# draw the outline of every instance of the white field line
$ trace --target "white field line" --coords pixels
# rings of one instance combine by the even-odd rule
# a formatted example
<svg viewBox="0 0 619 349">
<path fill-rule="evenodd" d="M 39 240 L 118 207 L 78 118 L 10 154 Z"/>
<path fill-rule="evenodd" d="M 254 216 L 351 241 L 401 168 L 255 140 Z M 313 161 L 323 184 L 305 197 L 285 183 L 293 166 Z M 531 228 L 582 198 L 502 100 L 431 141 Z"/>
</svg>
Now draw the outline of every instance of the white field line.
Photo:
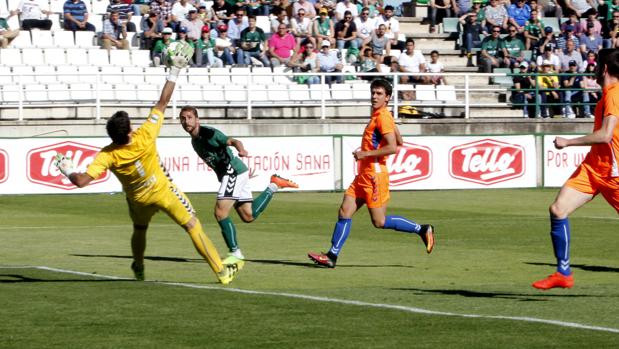
<svg viewBox="0 0 619 349">
<path fill-rule="evenodd" d="M 586 330 L 590 330 L 614 333 L 619 333 L 619 329 L 615 328 L 603 327 L 556 320 L 545 319 L 530 317 L 512 316 L 468 314 L 437 311 L 414 307 L 399 305 L 379 303 L 375 303 L 317 296 L 288 293 L 261 291 L 249 290 L 219 286 L 198 285 L 194 284 L 156 281 L 146 281 L 148 282 L 171 286 L 184 287 L 198 289 L 216 290 L 244 294 L 270 296 L 290 298 L 321 302 L 342 304 L 358 306 L 402 311 L 412 313 L 431 315 L 447 316 L 468 318 L 493 319 L 540 323 L 552 325 Z M 131 278 L 120 277 L 89 273 L 43 266 L 28 266 L 6 267 L 0 266 L 0 268 L 15 269 L 21 269 L 30 268 L 68 274 L 87 276 L 98 278 L 114 280 L 127 280 Z"/>
</svg>

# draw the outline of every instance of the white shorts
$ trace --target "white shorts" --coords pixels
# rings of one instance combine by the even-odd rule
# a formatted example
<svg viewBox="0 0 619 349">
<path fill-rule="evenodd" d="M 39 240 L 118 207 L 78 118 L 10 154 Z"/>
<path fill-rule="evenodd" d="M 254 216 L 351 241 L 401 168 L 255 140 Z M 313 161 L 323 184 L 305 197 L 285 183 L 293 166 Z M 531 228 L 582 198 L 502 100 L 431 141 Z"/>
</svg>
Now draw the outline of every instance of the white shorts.
<svg viewBox="0 0 619 349">
<path fill-rule="evenodd" d="M 234 200 L 240 202 L 252 202 L 253 198 L 250 186 L 249 185 L 249 170 L 241 174 L 237 174 L 225 175 L 222 179 L 221 184 L 217 196 L 217 200 Z"/>
</svg>

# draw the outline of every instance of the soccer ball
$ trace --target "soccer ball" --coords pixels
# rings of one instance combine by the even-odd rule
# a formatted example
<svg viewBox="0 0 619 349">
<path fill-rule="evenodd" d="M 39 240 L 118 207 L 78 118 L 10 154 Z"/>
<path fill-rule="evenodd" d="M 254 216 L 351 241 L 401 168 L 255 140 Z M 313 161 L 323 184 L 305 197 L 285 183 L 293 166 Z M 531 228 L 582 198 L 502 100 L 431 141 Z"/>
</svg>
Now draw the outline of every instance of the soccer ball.
<svg viewBox="0 0 619 349">
<path fill-rule="evenodd" d="M 188 63 L 191 59 L 195 50 L 186 42 L 182 41 L 176 41 L 169 44 L 164 51 L 164 55 L 163 60 L 164 64 L 168 67 L 174 66 L 178 68 L 182 68 L 186 67 Z"/>
</svg>

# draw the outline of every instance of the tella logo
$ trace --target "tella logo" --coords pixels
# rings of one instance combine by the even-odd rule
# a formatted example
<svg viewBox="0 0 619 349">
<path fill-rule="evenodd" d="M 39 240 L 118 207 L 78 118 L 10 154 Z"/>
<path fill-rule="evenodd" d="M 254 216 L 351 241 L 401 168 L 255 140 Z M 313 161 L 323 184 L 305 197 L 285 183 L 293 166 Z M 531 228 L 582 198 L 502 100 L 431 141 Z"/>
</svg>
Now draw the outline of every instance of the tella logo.
<svg viewBox="0 0 619 349">
<path fill-rule="evenodd" d="M 454 178 L 485 185 L 489 185 L 517 178 L 523 175 L 525 171 L 525 152 L 524 148 L 518 145 L 506 143 L 490 139 L 482 140 L 454 147 L 449 151 L 449 167 L 450 175 Z"/>
<path fill-rule="evenodd" d="M 7 180 L 9 172 L 8 154 L 4 151 L 5 150 L 0 149 L 0 183 L 1 183 Z"/>
<path fill-rule="evenodd" d="M 31 182 L 47 186 L 68 190 L 76 188 L 53 164 L 54 156 L 58 153 L 62 153 L 71 158 L 77 172 L 85 172 L 87 167 L 93 160 L 100 148 L 92 146 L 69 141 L 46 146 L 30 150 L 27 155 L 27 174 L 28 178 Z M 106 171 L 104 175 L 90 183 L 94 184 L 105 181 L 109 178 L 109 172 Z"/>
<path fill-rule="evenodd" d="M 432 172 L 432 151 L 427 147 L 411 143 L 404 142 L 403 146 L 399 147 L 395 154 L 391 156 L 387 159 L 387 168 L 389 169 L 390 185 L 394 186 L 398 186 L 429 178 Z"/>
</svg>

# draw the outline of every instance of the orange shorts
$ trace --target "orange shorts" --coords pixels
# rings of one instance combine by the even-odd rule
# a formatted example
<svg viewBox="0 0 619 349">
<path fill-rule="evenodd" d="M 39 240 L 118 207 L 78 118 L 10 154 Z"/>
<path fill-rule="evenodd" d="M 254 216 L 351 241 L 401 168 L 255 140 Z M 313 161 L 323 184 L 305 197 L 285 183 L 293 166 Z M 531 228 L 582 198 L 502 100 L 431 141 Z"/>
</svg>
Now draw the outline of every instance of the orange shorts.
<svg viewBox="0 0 619 349">
<path fill-rule="evenodd" d="M 611 206 L 619 213 L 619 178 L 615 177 L 601 177 L 587 166 L 582 164 L 574 171 L 574 172 L 566 182 L 565 185 L 578 191 L 586 194 L 597 195 L 599 192 Z"/>
<path fill-rule="evenodd" d="M 350 185 L 345 194 L 346 195 L 359 199 L 364 199 L 368 208 L 377 208 L 382 207 L 390 200 L 389 185 L 389 178 L 388 173 L 362 173 L 358 174 Z"/>
</svg>

